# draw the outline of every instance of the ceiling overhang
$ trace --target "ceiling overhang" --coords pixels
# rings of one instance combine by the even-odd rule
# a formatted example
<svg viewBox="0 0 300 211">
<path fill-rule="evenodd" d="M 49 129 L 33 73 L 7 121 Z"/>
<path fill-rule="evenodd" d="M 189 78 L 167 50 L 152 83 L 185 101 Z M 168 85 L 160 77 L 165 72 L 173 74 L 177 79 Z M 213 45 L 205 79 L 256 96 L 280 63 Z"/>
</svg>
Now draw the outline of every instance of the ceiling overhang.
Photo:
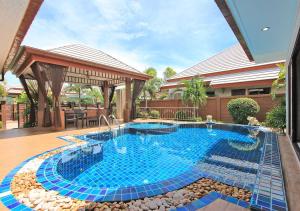
<svg viewBox="0 0 300 211">
<path fill-rule="evenodd" d="M 245 1 L 237 0 L 215 0 L 222 13 L 235 34 L 250 60 L 253 59 L 258 63 L 263 62 L 270 62 L 276 60 L 288 60 L 293 49 L 294 43 L 298 34 L 300 23 L 300 0 L 292 0 L 288 1 L 276 0 L 263 0 L 265 1 L 257 0 Z"/>
<path fill-rule="evenodd" d="M 0 23 L 1 27 L 0 40 L 0 71 L 3 75 L 8 70 L 8 66 L 15 56 L 29 28 L 41 5 L 43 0 L 10 0 L 1 2 L 5 5 L 1 5 L 0 10 Z"/>
</svg>

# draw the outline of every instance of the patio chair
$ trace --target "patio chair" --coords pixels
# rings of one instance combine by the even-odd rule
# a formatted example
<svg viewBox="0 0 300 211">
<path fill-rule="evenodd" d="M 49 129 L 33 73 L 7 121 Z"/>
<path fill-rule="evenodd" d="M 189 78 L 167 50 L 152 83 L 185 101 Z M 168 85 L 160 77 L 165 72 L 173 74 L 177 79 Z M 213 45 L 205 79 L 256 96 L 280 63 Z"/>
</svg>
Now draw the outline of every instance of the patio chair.
<svg viewBox="0 0 300 211">
<path fill-rule="evenodd" d="M 78 122 L 77 115 L 73 112 L 65 112 L 65 127 L 66 129 L 69 123 L 74 123 L 72 124 L 76 127 L 78 126 Z"/>
<path fill-rule="evenodd" d="M 86 122 L 88 126 L 94 125 L 93 126 L 100 124 L 99 123 L 99 115 L 96 109 L 92 109 L 94 110 L 87 110 L 86 117 Z"/>
<path fill-rule="evenodd" d="M 87 125 L 87 112 L 83 110 L 79 109 L 74 109 L 74 113 L 76 114 L 77 120 L 78 121 L 82 120 L 81 121 L 82 129 L 84 126 L 85 121 L 86 123 L 86 127 Z"/>
</svg>

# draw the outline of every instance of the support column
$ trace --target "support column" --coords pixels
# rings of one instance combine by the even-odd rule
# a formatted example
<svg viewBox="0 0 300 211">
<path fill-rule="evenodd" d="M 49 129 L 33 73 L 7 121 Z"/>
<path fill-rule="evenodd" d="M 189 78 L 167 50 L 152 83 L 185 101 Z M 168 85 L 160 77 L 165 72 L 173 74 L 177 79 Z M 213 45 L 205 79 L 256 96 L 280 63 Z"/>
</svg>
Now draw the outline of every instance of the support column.
<svg viewBox="0 0 300 211">
<path fill-rule="evenodd" d="M 216 105 L 217 115 L 216 118 L 215 116 L 216 120 L 221 121 L 221 101 L 220 96 L 216 96 Z"/>
<path fill-rule="evenodd" d="M 132 97 L 131 84 L 131 80 L 130 78 L 126 78 L 125 83 L 125 103 L 124 118 L 124 122 L 129 122 L 130 120 L 131 109 Z"/>
<path fill-rule="evenodd" d="M 104 81 L 103 84 L 103 91 L 104 105 L 105 113 L 106 115 L 109 107 L 109 92 L 108 81 Z"/>
<path fill-rule="evenodd" d="M 119 119 L 123 119 L 124 117 L 123 118 L 124 112 L 123 114 L 125 107 L 125 90 L 123 89 L 119 89 L 117 90 L 116 91 L 116 107 L 117 111 L 116 112 L 116 117 Z"/>
<path fill-rule="evenodd" d="M 38 127 L 43 127 L 44 125 L 44 121 L 45 105 L 45 98 L 43 94 L 40 86 L 38 86 L 38 115 L 37 113 L 38 117 Z"/>
<path fill-rule="evenodd" d="M 30 92 L 27 84 L 26 81 L 25 77 L 22 74 L 21 76 L 20 74 L 19 79 L 30 102 L 31 107 L 30 108 L 30 121 L 29 119 L 31 126 L 34 124 L 36 119 L 35 118 L 35 107 L 33 99 Z"/>
</svg>

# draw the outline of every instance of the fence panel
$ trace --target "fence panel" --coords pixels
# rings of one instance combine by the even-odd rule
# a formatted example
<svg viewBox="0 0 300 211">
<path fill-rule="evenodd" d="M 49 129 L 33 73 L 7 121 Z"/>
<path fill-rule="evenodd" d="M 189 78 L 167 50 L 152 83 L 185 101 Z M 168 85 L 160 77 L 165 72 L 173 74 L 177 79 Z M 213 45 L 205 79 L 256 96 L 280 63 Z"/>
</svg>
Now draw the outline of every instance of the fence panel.
<svg viewBox="0 0 300 211">
<path fill-rule="evenodd" d="M 26 115 L 26 104 L 17 104 L 17 110 L 18 124 L 18 128 L 22 128 L 24 127 L 24 123 L 27 122 Z"/>
<path fill-rule="evenodd" d="M 143 112 L 148 112 L 151 110 L 155 110 L 159 111 L 160 117 L 158 118 L 165 119 L 186 120 L 194 120 L 197 118 L 201 117 L 200 113 L 198 108 L 194 107 L 140 107 L 140 111 Z M 142 116 L 137 116 L 140 117 L 144 117 Z"/>
<path fill-rule="evenodd" d="M 207 97 L 207 103 L 194 111 L 193 107 L 191 105 L 187 105 L 181 100 L 175 99 L 177 100 L 150 100 L 146 102 L 144 101 L 141 102 L 140 105 L 143 110 L 148 110 L 154 109 L 159 111 L 161 118 L 166 119 L 175 119 L 175 114 L 177 111 L 181 111 L 185 112 L 189 115 L 194 112 L 196 117 L 202 117 L 202 119 L 206 119 L 206 115 L 212 115 L 214 120 L 218 120 L 224 122 L 232 122 L 232 118 L 230 114 L 227 109 L 227 105 L 230 100 L 243 97 L 253 98 L 260 106 L 260 112 L 256 116 L 259 121 L 265 121 L 266 113 L 279 103 L 279 100 L 273 100 L 270 94 L 264 95 L 258 95 L 240 96 L 218 97 Z"/>
</svg>

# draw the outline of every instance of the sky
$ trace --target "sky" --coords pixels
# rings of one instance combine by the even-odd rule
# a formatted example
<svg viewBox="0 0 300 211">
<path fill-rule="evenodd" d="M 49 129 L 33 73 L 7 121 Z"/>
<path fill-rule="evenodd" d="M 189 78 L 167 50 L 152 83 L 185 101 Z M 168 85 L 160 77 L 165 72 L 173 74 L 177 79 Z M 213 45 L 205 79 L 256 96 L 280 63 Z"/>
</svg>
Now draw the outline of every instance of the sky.
<svg viewBox="0 0 300 211">
<path fill-rule="evenodd" d="M 172 67 L 176 72 L 180 72 L 219 52 L 237 43 L 236 39 L 230 28 L 213 0 L 91 0 L 44 0 L 43 4 L 31 26 L 22 44 L 44 49 L 49 49 L 70 44 L 84 44 L 101 50 L 137 69 L 143 71 L 149 67 L 153 67 L 157 69 L 160 77 L 167 66 Z M 8 85 L 14 85 L 19 83 L 17 79 L 12 75 L 8 73 L 6 79 Z"/>
</svg>

